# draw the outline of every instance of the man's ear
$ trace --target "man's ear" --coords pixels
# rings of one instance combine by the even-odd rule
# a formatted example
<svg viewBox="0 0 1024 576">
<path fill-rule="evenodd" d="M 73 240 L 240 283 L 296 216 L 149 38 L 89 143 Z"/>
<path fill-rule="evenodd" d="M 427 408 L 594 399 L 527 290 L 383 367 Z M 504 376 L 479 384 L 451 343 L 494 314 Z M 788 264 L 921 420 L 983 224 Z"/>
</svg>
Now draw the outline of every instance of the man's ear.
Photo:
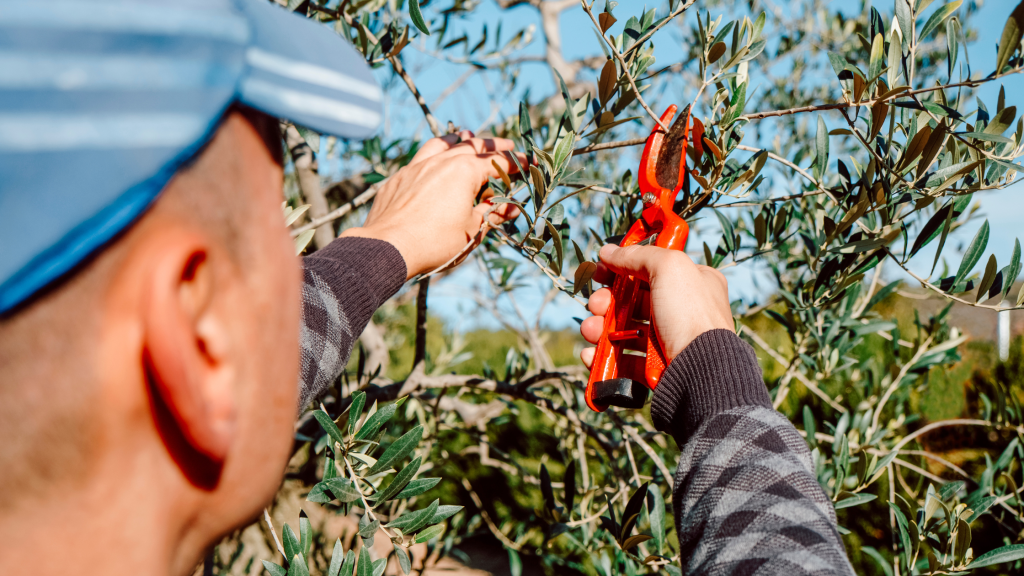
<svg viewBox="0 0 1024 576">
<path fill-rule="evenodd" d="M 231 361 L 231 332 L 227 327 L 228 314 L 225 305 L 223 271 L 216 270 L 219 262 L 211 258 L 210 244 L 198 235 L 182 233 L 162 238 L 149 254 L 149 285 L 143 311 L 145 317 L 144 358 L 148 378 L 169 412 L 188 446 L 215 463 L 223 463 L 234 439 L 236 409 L 234 383 L 235 371 Z"/>
</svg>

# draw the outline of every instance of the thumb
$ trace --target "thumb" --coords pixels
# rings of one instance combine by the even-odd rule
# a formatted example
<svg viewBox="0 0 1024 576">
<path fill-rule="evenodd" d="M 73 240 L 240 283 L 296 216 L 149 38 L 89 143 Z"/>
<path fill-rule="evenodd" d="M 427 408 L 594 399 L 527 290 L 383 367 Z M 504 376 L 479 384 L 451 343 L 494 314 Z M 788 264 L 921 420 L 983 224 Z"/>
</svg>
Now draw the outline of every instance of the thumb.
<svg viewBox="0 0 1024 576">
<path fill-rule="evenodd" d="M 667 250 L 652 246 L 643 246 L 637 245 L 622 247 L 610 244 L 602 247 L 599 254 L 601 261 L 608 269 L 617 274 L 628 274 L 649 281 L 654 272 L 657 263 L 665 258 Z"/>
</svg>

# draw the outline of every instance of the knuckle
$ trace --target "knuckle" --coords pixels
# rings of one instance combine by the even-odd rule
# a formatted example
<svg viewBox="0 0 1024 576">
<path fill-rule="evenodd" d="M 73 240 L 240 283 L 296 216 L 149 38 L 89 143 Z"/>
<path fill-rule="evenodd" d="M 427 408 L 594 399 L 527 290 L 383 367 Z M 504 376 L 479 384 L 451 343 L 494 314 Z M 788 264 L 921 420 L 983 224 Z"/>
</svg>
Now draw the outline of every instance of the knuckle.
<svg viewBox="0 0 1024 576">
<path fill-rule="evenodd" d="M 720 271 L 716 269 L 712 268 L 708 268 L 706 272 L 708 274 L 715 280 L 724 287 L 727 286 L 727 280 L 724 274 Z"/>
<path fill-rule="evenodd" d="M 693 266 L 695 265 L 691 258 L 684 252 L 680 251 L 672 251 L 673 256 L 676 263 L 680 265 L 687 266 Z"/>
</svg>

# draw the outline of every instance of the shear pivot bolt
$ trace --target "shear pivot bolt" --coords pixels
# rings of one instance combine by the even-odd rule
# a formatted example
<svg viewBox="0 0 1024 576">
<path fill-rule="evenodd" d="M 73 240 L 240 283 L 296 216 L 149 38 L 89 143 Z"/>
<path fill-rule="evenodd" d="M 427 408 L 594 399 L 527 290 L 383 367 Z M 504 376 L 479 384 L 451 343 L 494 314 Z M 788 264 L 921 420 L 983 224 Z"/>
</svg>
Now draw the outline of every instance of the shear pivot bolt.
<svg viewBox="0 0 1024 576">
<path fill-rule="evenodd" d="M 648 192 L 643 194 L 642 198 L 642 202 L 647 205 L 653 204 L 656 200 L 656 196 L 652 193 Z"/>
</svg>

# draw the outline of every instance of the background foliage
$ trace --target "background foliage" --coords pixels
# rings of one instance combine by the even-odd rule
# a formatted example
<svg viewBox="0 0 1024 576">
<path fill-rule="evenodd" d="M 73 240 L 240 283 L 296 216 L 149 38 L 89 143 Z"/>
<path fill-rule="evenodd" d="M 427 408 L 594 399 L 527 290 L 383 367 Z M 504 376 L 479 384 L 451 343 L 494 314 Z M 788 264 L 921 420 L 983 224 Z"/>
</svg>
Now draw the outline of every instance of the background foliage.
<svg viewBox="0 0 1024 576">
<path fill-rule="evenodd" d="M 298 494 L 321 520 L 293 516 L 257 526 L 278 555 L 263 565 L 269 574 L 372 574 L 419 569 L 445 555 L 464 559 L 483 540 L 509 573 L 678 574 L 679 558 L 669 499 L 678 446 L 652 428 L 648 410 L 592 413 L 581 398 L 587 374 L 575 359 L 581 342 L 571 333 L 544 330 L 544 313 L 561 292 L 582 302 L 590 292 L 596 250 L 609 238 L 625 232 L 640 211 L 632 158 L 665 105 L 690 105 L 708 129 L 702 153 L 690 153 L 691 180 L 675 204 L 694 229 L 688 251 L 697 261 L 720 268 L 750 266 L 764 278 L 757 300 L 733 302 L 737 328 L 757 349 L 774 403 L 807 438 L 820 484 L 834 502 L 851 562 L 864 574 L 1012 573 L 1021 570 L 1024 504 L 1021 500 L 1024 362 L 1019 341 L 1007 362 L 996 361 L 990 345 L 969 340 L 950 318 L 952 304 L 984 314 L 1024 305 L 1019 241 L 1005 263 L 990 252 L 987 220 L 973 237 L 959 239 L 958 229 L 979 218 L 976 195 L 1006 187 L 1018 173 L 1024 133 L 1012 92 L 983 102 L 976 88 L 1021 72 L 1024 5 L 984 25 L 995 68 L 972 71 L 967 47 L 978 37 L 976 1 L 897 0 L 851 7 L 821 1 L 720 3 L 676 0 L 647 9 L 634 2 L 581 4 L 573 0 L 496 0 L 499 10 L 535 10 L 541 22 L 543 52 L 531 51 L 535 29 L 502 30 L 502 18 L 469 28 L 482 4 L 471 0 L 377 0 L 317 2 L 291 0 L 287 7 L 335 28 L 381 70 L 388 94 L 411 96 L 435 136 L 454 128 L 435 117 L 405 63 L 412 51 L 463 66 L 469 75 L 486 75 L 495 101 L 519 98 L 517 110 L 496 106 L 485 129 L 515 140 L 532 161 L 521 177 L 492 180 L 496 201 L 519 205 L 522 218 L 490 231 L 486 225 L 466 250 L 480 282 L 468 298 L 506 330 L 451 333 L 429 316 L 429 274 L 378 311 L 335 389 L 299 421 L 292 465 L 277 506 Z M 291 125 L 284 130 L 291 157 L 287 208 L 299 251 L 320 248 L 345 227 L 357 225 L 378 184 L 410 160 L 417 143 L 385 135 L 363 143 L 321 142 L 318 135 Z M 242 532 L 221 544 L 206 569 L 259 572 Z M 604 55 L 570 60 L 562 49 L 561 29 L 589 25 Z M 322 178 L 314 150 L 361 161 L 361 170 Z M 556 90 L 542 96 L 519 88 L 522 68 L 543 65 Z M 516 301 L 525 289 L 545 294 L 529 318 Z M 885 279 L 885 269 L 913 279 L 922 293 Z M 941 297 L 950 304 L 925 309 L 907 295 Z M 672 62 L 657 61 L 654 43 L 671 46 Z"/>
</svg>

